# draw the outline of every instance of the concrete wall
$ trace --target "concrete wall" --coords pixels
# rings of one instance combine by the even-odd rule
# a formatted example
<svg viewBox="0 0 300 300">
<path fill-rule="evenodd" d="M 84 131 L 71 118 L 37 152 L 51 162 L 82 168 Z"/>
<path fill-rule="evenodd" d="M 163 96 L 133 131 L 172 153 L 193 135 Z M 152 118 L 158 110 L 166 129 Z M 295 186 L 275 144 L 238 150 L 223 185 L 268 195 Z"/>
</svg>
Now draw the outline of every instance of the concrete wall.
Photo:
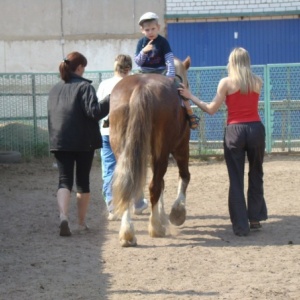
<svg viewBox="0 0 300 300">
<path fill-rule="evenodd" d="M 160 34 L 164 35 L 164 23 L 165 1 L 161 0 L 63 0 L 12 0 L 1 0 L 0 39 L 0 72 L 57 72 L 59 63 L 66 54 L 72 51 L 82 52 L 88 58 L 88 65 L 86 70 L 111 70 L 115 56 L 120 53 L 134 55 L 137 40 L 142 37 L 138 23 L 140 16 L 147 11 L 154 11 L 159 15 L 162 29 Z"/>
</svg>

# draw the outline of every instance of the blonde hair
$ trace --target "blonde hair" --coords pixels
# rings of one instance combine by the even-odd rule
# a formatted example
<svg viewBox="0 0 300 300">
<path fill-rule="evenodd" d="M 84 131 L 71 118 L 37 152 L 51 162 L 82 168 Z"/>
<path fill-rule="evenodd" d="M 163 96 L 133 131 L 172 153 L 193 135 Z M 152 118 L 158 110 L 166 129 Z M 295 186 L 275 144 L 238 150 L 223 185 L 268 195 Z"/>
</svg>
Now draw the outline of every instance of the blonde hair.
<svg viewBox="0 0 300 300">
<path fill-rule="evenodd" d="M 228 68 L 228 75 L 231 80 L 239 85 L 241 94 L 245 94 L 257 90 L 261 83 L 261 79 L 259 77 L 252 73 L 251 66 L 250 57 L 248 51 L 243 48 L 240 47 L 233 49 L 229 56 L 227 70 Z"/>
<path fill-rule="evenodd" d="M 114 69 L 115 72 L 121 75 L 127 75 L 132 69 L 132 60 L 130 56 L 128 55 L 120 54 L 115 58 Z"/>
</svg>

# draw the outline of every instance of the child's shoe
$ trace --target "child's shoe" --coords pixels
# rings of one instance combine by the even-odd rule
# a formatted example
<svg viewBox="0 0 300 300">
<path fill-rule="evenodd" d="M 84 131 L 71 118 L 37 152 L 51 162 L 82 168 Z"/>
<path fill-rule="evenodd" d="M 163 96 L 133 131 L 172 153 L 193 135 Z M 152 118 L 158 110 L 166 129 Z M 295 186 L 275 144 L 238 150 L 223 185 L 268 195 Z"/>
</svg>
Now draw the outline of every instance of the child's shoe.
<svg viewBox="0 0 300 300">
<path fill-rule="evenodd" d="M 188 114 L 187 117 L 188 115 L 189 125 L 192 130 L 193 128 L 193 130 L 198 128 L 199 124 L 199 122 L 200 118 L 194 114 Z"/>
</svg>

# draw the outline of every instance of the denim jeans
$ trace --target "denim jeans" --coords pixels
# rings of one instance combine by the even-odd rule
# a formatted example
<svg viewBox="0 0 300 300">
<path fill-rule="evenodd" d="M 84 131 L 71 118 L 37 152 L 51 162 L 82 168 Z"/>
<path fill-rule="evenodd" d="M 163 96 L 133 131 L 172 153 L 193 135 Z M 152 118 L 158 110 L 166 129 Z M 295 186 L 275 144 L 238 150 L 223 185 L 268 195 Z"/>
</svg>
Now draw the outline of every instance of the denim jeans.
<svg viewBox="0 0 300 300">
<path fill-rule="evenodd" d="M 116 160 L 111 148 L 109 140 L 109 135 L 103 135 L 102 137 L 103 145 L 100 151 L 101 160 L 102 168 L 103 190 L 103 194 L 108 210 L 111 211 L 113 210 L 112 203 L 112 180 L 114 171 L 116 164 Z"/>
<path fill-rule="evenodd" d="M 100 151 L 101 160 L 102 168 L 103 192 L 104 199 L 106 203 L 108 211 L 111 212 L 113 211 L 112 198 L 112 180 L 114 171 L 116 164 L 116 160 L 111 148 L 109 140 L 109 135 L 103 135 L 102 137 L 103 145 Z M 135 203 L 135 207 L 140 208 L 144 204 L 143 200 L 144 198 L 144 194 L 141 199 Z"/>
</svg>

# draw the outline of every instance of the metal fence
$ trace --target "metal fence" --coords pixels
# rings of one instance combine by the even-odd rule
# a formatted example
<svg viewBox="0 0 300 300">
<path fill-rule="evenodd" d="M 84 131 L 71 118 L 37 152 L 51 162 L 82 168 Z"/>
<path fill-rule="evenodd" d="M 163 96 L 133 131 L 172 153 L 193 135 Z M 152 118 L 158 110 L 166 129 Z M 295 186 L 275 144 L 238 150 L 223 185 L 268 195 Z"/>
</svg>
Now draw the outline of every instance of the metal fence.
<svg viewBox="0 0 300 300">
<path fill-rule="evenodd" d="M 259 112 L 262 120 L 266 128 L 266 153 L 288 153 L 300 151 L 300 87 L 299 83 L 300 73 L 300 64 L 275 64 L 273 65 L 267 65 L 253 66 L 253 72 L 258 75 L 263 79 L 264 83 L 259 103 Z M 211 116 L 203 112 L 199 109 L 195 108 L 201 119 L 201 125 L 199 130 L 191 132 L 191 152 L 196 155 L 215 154 L 223 154 L 223 140 L 224 126 L 226 125 L 227 111 L 224 104 L 215 115 Z M 226 67 L 211 67 L 209 68 L 191 68 L 188 75 L 191 89 L 195 95 L 199 97 L 202 101 L 209 102 L 214 98 L 219 80 L 227 75 Z"/>
<path fill-rule="evenodd" d="M 37 157 L 49 155 L 47 123 L 47 99 L 50 88 L 60 80 L 57 73 L 6 73 L 0 75 L 0 151 L 20 151 L 24 157 Z M 253 71 L 263 78 L 264 84 L 259 103 L 259 112 L 266 129 L 266 153 L 283 152 L 300 152 L 300 86 L 298 82 L 300 77 L 300 64 L 289 64 L 279 65 L 273 65 L 253 66 Z M 190 139 L 191 155 L 214 155 L 223 154 L 222 140 L 227 114 L 225 104 L 215 115 L 211 116 L 204 113 L 195 106 L 194 110 L 201 118 L 199 130 L 192 130 Z M 227 74 L 225 67 L 208 67 L 206 68 L 191 68 L 188 73 L 189 81 L 192 92 L 203 101 L 210 102 L 214 97 L 219 80 Z M 99 71 L 97 72 L 86 72 L 85 77 L 93 81 L 93 86 L 97 89 L 101 81 L 112 76 L 113 71 Z"/>
</svg>

